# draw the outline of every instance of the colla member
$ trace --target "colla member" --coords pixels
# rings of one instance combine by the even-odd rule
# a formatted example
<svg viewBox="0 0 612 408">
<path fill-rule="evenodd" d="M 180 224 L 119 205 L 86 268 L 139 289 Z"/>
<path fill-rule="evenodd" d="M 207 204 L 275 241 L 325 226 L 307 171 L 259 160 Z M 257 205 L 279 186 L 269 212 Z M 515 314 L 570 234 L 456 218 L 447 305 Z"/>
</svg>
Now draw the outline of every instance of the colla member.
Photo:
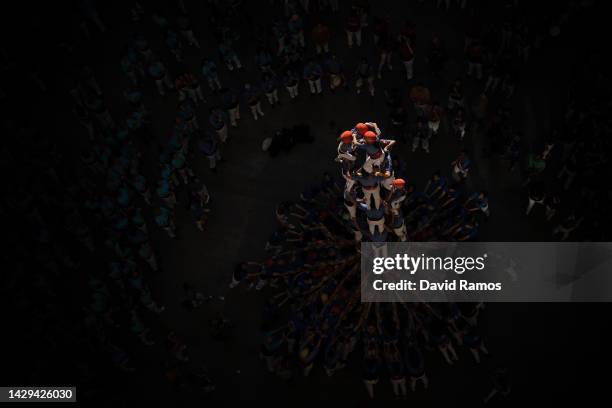
<svg viewBox="0 0 612 408">
<path fill-rule="evenodd" d="M 427 280 L 419 280 L 419 290 L 446 291 L 455 291 L 457 288 L 457 282 L 453 280 L 450 283 L 447 279 L 443 282 L 431 282 Z"/>
</svg>

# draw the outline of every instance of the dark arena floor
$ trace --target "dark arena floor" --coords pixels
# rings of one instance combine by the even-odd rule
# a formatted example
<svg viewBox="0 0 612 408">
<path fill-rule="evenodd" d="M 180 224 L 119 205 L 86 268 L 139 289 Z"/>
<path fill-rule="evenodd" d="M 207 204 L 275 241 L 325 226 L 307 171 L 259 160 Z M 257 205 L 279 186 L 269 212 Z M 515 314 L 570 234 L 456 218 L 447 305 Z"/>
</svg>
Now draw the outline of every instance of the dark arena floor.
<svg viewBox="0 0 612 408">
<path fill-rule="evenodd" d="M 3 141 L 0 154 L 4 189 L 0 207 L 5 232 L 0 283 L 4 322 L 1 386 L 76 386 L 80 404 L 120 407 L 140 404 L 231 406 L 246 402 L 268 405 L 314 406 L 319 403 L 342 406 L 509 406 L 607 400 L 610 319 L 608 303 L 486 303 L 476 325 L 489 353 L 476 362 L 467 347 L 455 344 L 459 360 L 450 366 L 431 342 L 420 340 L 429 386 L 396 398 L 384 362 L 371 399 L 364 384 L 361 332 L 354 339 L 359 345 L 333 374 L 327 371 L 323 350 L 305 376 L 299 338 L 296 348 L 269 356 L 270 332 L 292 323 L 296 306 L 313 302 L 307 289 L 286 288 L 291 279 L 259 280 L 252 275 L 230 288 L 238 265 L 247 260 L 277 267 L 278 252 L 308 247 L 316 228 L 291 216 L 289 232 L 278 215 L 317 200 L 319 213 L 341 215 L 344 182 L 336 156 L 340 134 L 361 122 L 376 122 L 385 139 L 392 139 L 395 176 L 401 175 L 416 192 L 423 192 L 436 170 L 459 194 L 458 208 L 466 209 L 472 193 L 485 192 L 489 212 L 471 216 L 477 227 L 467 240 L 481 242 L 610 241 L 610 109 L 610 66 L 602 33 L 608 23 L 602 1 L 451 0 L 283 0 L 186 0 L 101 2 L 76 0 L 68 2 L 13 4 L 3 13 L 0 88 Z M 412 148 L 421 114 L 415 96 L 415 86 L 429 94 L 426 111 L 436 101 L 442 110 L 439 131 L 429 139 L 429 152 Z M 180 103 L 175 81 L 189 73 L 199 82 L 204 101 Z M 457 108 L 448 107 L 456 79 L 461 81 L 466 136 L 457 137 Z M 419 219 L 412 219 L 420 227 L 408 228 L 408 240 L 459 240 L 456 235 L 426 232 Z M 331 91 L 327 60 L 333 53 L 341 62 L 345 85 Z M 469 176 L 454 185 L 451 164 L 465 150 L 471 161 Z M 311 94 L 305 74 L 313 60 L 323 68 L 321 94 Z M 319 22 L 329 29 L 329 52 L 317 53 L 313 31 Z M 277 80 L 279 103 L 272 107 L 262 89 L 268 70 Z M 375 92 L 357 92 L 360 63 L 365 57 Z M 210 119 L 212 108 L 219 108 L 229 138 L 222 143 Z M 160 60 L 173 86 L 160 95 L 154 77 Z M 202 60 L 216 63 L 221 90 L 211 90 Z M 236 127 L 229 125 L 228 94 L 237 95 L 241 116 Z M 299 95 L 292 100 L 283 82 L 289 70 L 297 71 Z M 355 21 L 361 31 L 361 45 L 348 48 L 346 28 Z M 220 50 L 226 45 L 243 66 L 229 70 Z M 250 97 L 259 97 L 263 114 L 255 121 L 247 104 Z M 413 54 L 413 77 L 408 79 L 404 64 L 406 43 Z M 211 142 L 221 155 L 214 169 L 203 144 Z M 323 247 L 339 247 L 348 222 Z M 377 76 L 381 52 L 389 52 L 390 61 Z M 304 140 L 281 140 L 293 131 L 305 131 Z M 446 218 L 437 202 L 425 209 Z M 269 50 L 270 62 L 260 64 L 262 48 Z M 398 106 L 404 109 L 401 125 L 393 113 Z M 542 201 L 526 214 L 530 198 Z M 210 200 L 196 194 L 205 184 Z M 325 326 L 308 328 L 327 337 Z M 285 241 L 290 234 L 299 235 L 298 243 Z M 495 386 L 501 392 L 484 402 Z M 279 53 L 279 38 L 284 38 L 286 49 Z M 274 138 L 267 152 L 261 146 Z"/>
</svg>

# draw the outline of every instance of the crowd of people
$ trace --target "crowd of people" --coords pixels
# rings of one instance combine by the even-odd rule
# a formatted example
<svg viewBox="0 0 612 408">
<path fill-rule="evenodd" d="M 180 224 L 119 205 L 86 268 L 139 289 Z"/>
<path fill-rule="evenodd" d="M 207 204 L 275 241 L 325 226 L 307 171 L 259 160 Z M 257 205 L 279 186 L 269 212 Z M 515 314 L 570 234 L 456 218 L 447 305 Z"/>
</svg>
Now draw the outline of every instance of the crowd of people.
<svg viewBox="0 0 612 408">
<path fill-rule="evenodd" d="M 357 241 L 376 241 L 474 240 L 490 215 L 487 191 L 467 188 L 474 153 L 459 147 L 455 160 L 417 189 L 406 172 L 406 157 L 390 152 L 395 139 L 416 154 L 429 153 L 447 137 L 464 144 L 477 132 L 486 136 L 485 155 L 502 157 L 509 162 L 509 172 L 519 167 L 527 197 L 524 212 L 536 222 L 548 222 L 553 238 L 598 240 L 608 230 L 610 189 L 598 179 L 609 165 L 605 155 L 608 140 L 606 74 L 592 62 L 591 69 L 577 72 L 563 123 L 545 140 L 534 141 L 528 150 L 520 128 L 514 127 L 510 105 L 520 83 L 520 69 L 548 43 L 553 43 L 588 3 L 562 2 L 549 13 L 546 25 L 529 17 L 529 6 L 518 1 L 503 1 L 501 30 L 496 21 L 484 24 L 475 1 L 435 2 L 440 15 L 456 8 L 469 20 L 461 59 L 453 61 L 442 34 L 436 33 L 420 48 L 419 22 L 406 17 L 398 26 L 389 15 L 365 1 L 270 1 L 271 21 L 252 22 L 242 1 L 206 1 L 207 25 L 195 19 L 190 2 L 180 0 L 159 9 L 134 0 L 121 6 L 120 11 L 130 18 L 130 36 L 114 48 L 119 60 L 110 63 L 122 75 L 118 83 L 106 81 L 104 69 L 83 56 L 117 29 L 92 0 L 81 0 L 71 15 L 77 35 L 42 41 L 69 63 L 58 73 L 52 57 L 35 61 L 22 50 L 1 49 L 0 100 L 14 116 L 2 120 L 3 133 L 10 135 L 1 155 L 6 193 L 0 207 L 3 222 L 12 238 L 3 257 L 7 272 L 1 289 L 17 310 L 35 318 L 16 325 L 33 342 L 44 342 L 51 349 L 68 348 L 77 356 L 76 370 L 87 371 L 88 354 L 102 352 L 117 370 L 128 373 L 138 369 L 137 356 L 162 346 L 162 371 L 169 383 L 212 391 L 215 387 L 200 364 L 190 364 L 187 342 L 159 317 L 168 306 L 153 283 L 162 270 L 160 248 L 167 239 L 180 240 L 183 230 L 195 227 L 205 235 L 212 199 L 206 182 L 222 167 L 223 153 L 243 126 L 242 109 L 255 121 L 274 118 L 274 108 L 310 94 L 311 101 L 340 92 L 387 104 L 389 124 L 383 140 L 378 124 L 366 122 L 338 135 L 339 175 L 326 174 L 322 183 L 304 192 L 297 203 L 283 203 L 276 209 L 279 228 L 267 243 L 268 259 L 241 264 L 233 274 L 232 288 L 241 282 L 258 289 L 268 286 L 280 289 L 266 304 L 263 357 L 269 370 L 287 379 L 299 368 L 305 376 L 320 361 L 329 376 L 344 367 L 351 352 L 362 354 L 364 382 L 369 396 L 385 370 L 398 397 L 428 382 L 423 362 L 433 348 L 450 365 L 459 357 L 459 347 L 468 348 L 476 362 L 487 352 L 477 321 L 482 305 L 360 304 Z M 38 94 L 41 101 L 59 86 L 57 102 L 75 126 L 61 124 L 56 135 L 38 118 L 28 110 L 20 110 L 15 101 L 34 104 Z M 465 64 L 465 75 L 449 82 L 447 94 L 436 94 L 414 66 L 420 58 L 428 73 L 444 85 L 450 63 Z M 309 127 L 297 126 L 262 141 L 271 156 L 288 149 L 287 133 L 312 144 Z M 184 304 L 192 310 L 210 299 L 186 283 Z M 385 90 L 380 82 L 394 70 L 401 70 L 403 82 Z M 53 357 L 28 375 L 41 376 L 53 367 Z M 349 49 L 361 57 L 350 67 L 341 57 Z M 595 98 L 581 87 L 585 81 L 603 92 Z M 220 334 L 228 322 L 221 316 L 210 322 Z M 210 172 L 196 173 L 196 162 L 206 159 Z M 177 222 L 184 207 L 193 226 Z M 168 103 L 174 106 L 161 132 L 154 126 L 168 117 Z M 280 319 L 282 305 L 290 310 L 289 322 Z M 197 58 L 197 69 L 185 62 Z"/>
<path fill-rule="evenodd" d="M 374 398 L 374 386 L 384 374 L 390 380 L 395 397 L 406 398 L 408 387 L 414 392 L 418 383 L 427 388 L 429 382 L 423 360 L 428 350 L 437 350 L 446 363 L 452 365 L 460 357 L 455 347 L 466 346 L 477 363 L 488 352 L 478 326 L 478 316 L 483 305 L 479 304 L 361 303 L 359 244 L 370 241 L 375 253 L 383 255 L 388 241 L 466 241 L 476 239 L 479 223 L 489 215 L 487 192 L 469 194 L 461 181 L 451 181 L 437 171 L 421 190 L 405 182 L 403 158 L 390 154 L 395 141 L 383 138 L 381 130 L 376 123 L 365 122 L 341 133 L 337 159 L 340 164 L 343 183 L 326 173 L 322 182 L 304 192 L 298 202 L 283 202 L 276 210 L 278 228 L 265 246 L 269 256 L 262 262 L 244 262 L 234 272 L 231 288 L 242 283 L 258 290 L 268 286 L 280 289 L 267 302 L 263 317 L 264 339 L 261 354 L 269 371 L 287 379 L 301 371 L 307 377 L 316 363 L 320 363 L 329 376 L 346 367 L 353 352 L 362 356 L 363 381 L 369 396 Z M 288 309 L 289 319 L 285 320 L 284 307 Z"/>
<path fill-rule="evenodd" d="M 427 350 L 439 350 L 444 360 L 451 365 L 458 357 L 455 347 L 466 346 L 477 363 L 488 352 L 479 330 L 477 317 L 482 304 L 370 304 L 360 302 L 358 245 L 362 241 L 372 241 L 375 253 L 384 250 L 386 241 L 464 241 L 477 239 L 479 224 L 489 218 L 488 192 L 482 190 L 471 193 L 464 187 L 472 164 L 466 150 L 459 151 L 448 176 L 435 172 L 421 191 L 405 182 L 411 175 L 402 174 L 403 160 L 389 152 L 395 141 L 382 138 L 380 129 L 376 123 L 358 123 L 355 127 L 340 134 L 337 161 L 342 164 L 342 183 L 325 173 L 323 182 L 303 193 L 299 202 L 284 202 L 277 209 L 278 229 L 266 244 L 267 258 L 262 262 L 245 262 L 237 265 L 230 287 L 236 287 L 242 282 L 258 290 L 270 285 L 277 292 L 269 300 L 263 315 L 264 339 L 261 355 L 269 371 L 283 378 L 290 378 L 300 372 L 306 377 L 318 362 L 329 376 L 348 366 L 351 353 L 360 354 L 365 388 L 369 396 L 374 398 L 374 387 L 382 375 L 386 376 L 396 397 L 406 397 L 408 384 L 413 392 L 420 381 L 426 389 L 429 381 L 423 363 Z M 521 141 L 521 130 L 513 122 L 509 102 L 516 90 L 520 67 L 551 38 L 556 37 L 569 15 L 564 13 L 558 21 L 551 21 L 549 33 L 538 31 L 523 18 L 510 15 L 498 36 L 493 27 L 471 26 L 465 37 L 466 76 L 477 80 L 481 89 L 472 104 L 465 94 L 463 80 L 457 79 L 451 85 L 446 103 L 441 105 L 422 82 L 406 89 L 416 118 L 409 125 L 406 106 L 402 101 L 402 88 L 385 91 L 392 126 L 389 133 L 401 141 L 411 140 L 412 152 L 422 149 L 427 154 L 444 121 L 449 135 L 463 142 L 468 130 L 485 136 L 484 157 L 501 157 L 509 163 L 509 172 L 524 164 L 521 172 L 529 197 L 526 214 L 530 214 L 534 204 L 544 204 L 547 221 L 560 220 L 551 235 L 564 241 L 581 222 L 571 208 L 567 218 L 558 218 L 559 197 L 545 194 L 536 180 L 541 169 L 534 161 L 546 162 L 555 144 L 544 140 L 541 154 L 526 153 Z M 374 43 L 381 48 L 378 69 L 373 71 L 365 58 L 360 62 L 355 87 L 357 94 L 365 87 L 371 96 L 375 95 L 374 79 L 393 67 L 391 56 L 396 51 L 402 59 L 408 81 L 413 79 L 415 27 L 408 21 L 396 39 L 388 33 L 387 20 L 374 18 Z M 430 72 L 438 73 L 443 69 L 448 57 L 439 37 L 434 35 L 427 60 Z M 498 394 L 507 395 L 510 389 L 507 369 L 495 370 L 493 390 L 484 398 L 485 403 Z M 565 180 L 566 191 L 576 175 L 576 152 L 576 148 L 564 162 L 557 178 Z M 351 14 L 347 30 L 348 46 L 360 46 L 362 34 L 356 16 Z M 606 164 L 601 138 L 587 145 L 593 149 L 587 153 L 579 143 L 579 154 L 599 154 L 593 165 L 598 168 Z M 576 116 L 587 117 L 588 127 L 601 121 L 598 109 L 589 120 L 585 112 Z M 581 194 L 586 200 L 595 198 L 595 191 L 583 188 Z M 563 126 L 575 135 L 585 132 L 575 130 L 576 125 L 566 122 Z M 366 151 L 360 166 L 355 165 L 359 150 Z M 489 113 L 491 102 L 497 102 L 497 107 Z M 577 113 L 572 110 L 567 115 L 568 121 Z M 319 93 L 318 85 L 311 88 L 312 93 Z M 596 193 L 609 194 L 607 187 Z M 600 221 L 601 211 L 592 217 Z"/>
<path fill-rule="evenodd" d="M 527 191 L 527 202 L 525 206 L 525 214 L 533 218 L 533 222 L 547 225 L 554 240 L 567 241 L 605 241 L 612 221 L 607 208 L 612 198 L 612 190 L 609 185 L 601 182 L 600 177 L 611 169 L 611 165 L 607 153 L 610 149 L 609 133 L 611 129 L 609 120 L 605 116 L 612 100 L 607 92 L 609 82 L 594 59 L 587 66 L 576 69 L 567 88 L 567 103 L 563 117 L 556 126 L 552 128 L 547 138 L 536 145 L 529 157 L 523 185 Z"/>
</svg>

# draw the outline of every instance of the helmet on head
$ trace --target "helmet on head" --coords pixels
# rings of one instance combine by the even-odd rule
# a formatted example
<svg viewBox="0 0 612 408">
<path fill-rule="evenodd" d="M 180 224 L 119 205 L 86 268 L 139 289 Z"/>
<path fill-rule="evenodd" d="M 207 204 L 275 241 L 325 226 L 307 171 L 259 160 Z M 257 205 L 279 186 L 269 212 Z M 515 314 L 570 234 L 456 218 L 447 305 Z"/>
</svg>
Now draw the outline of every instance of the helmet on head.
<svg viewBox="0 0 612 408">
<path fill-rule="evenodd" d="M 343 142 L 347 143 L 353 140 L 353 136 L 351 132 L 351 131 L 346 130 L 348 131 L 343 131 L 341 135 L 340 136 L 340 140 Z"/>
<path fill-rule="evenodd" d="M 355 127 L 360 134 L 363 135 L 368 131 L 368 127 L 366 124 L 362 123 L 357 123 Z"/>
<path fill-rule="evenodd" d="M 363 135 L 366 142 L 371 143 L 375 142 L 377 139 L 377 137 L 375 133 L 371 131 L 366 131 L 364 135 Z"/>
<path fill-rule="evenodd" d="M 404 179 L 400 178 L 396 178 L 392 183 L 393 186 L 399 188 L 403 188 L 405 185 L 406 184 Z"/>
</svg>

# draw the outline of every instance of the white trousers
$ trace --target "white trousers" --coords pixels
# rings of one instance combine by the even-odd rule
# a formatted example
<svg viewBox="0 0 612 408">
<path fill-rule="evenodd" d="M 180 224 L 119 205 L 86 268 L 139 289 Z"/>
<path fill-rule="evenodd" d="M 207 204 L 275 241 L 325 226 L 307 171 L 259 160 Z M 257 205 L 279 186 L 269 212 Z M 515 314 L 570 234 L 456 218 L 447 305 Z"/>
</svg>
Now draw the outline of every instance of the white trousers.
<svg viewBox="0 0 612 408">
<path fill-rule="evenodd" d="M 237 126 L 237 122 L 240 118 L 240 108 L 241 107 L 237 106 L 234 108 L 232 108 L 228 110 L 229 117 L 231 126 L 235 127 Z"/>
<path fill-rule="evenodd" d="M 241 63 L 237 56 L 235 55 L 231 55 L 226 58 L 225 61 L 228 70 L 233 71 L 235 67 L 237 69 L 241 69 L 242 67 Z"/>
<path fill-rule="evenodd" d="M 380 56 L 380 59 L 378 67 L 378 76 L 380 79 L 382 72 L 382 68 L 383 70 L 385 64 L 389 70 L 392 70 L 391 59 L 392 53 L 390 52 L 382 52 Z"/>
<path fill-rule="evenodd" d="M 440 125 L 440 121 L 435 121 L 437 122 L 431 121 L 429 121 L 428 124 L 429 128 L 431 129 L 433 134 L 436 134 L 438 131 Z"/>
<path fill-rule="evenodd" d="M 268 100 L 271 105 L 276 105 L 274 104 L 279 103 L 278 92 L 277 88 L 276 90 L 275 88 L 272 92 L 266 93 L 266 96 Z"/>
<path fill-rule="evenodd" d="M 454 164 L 453 170 L 453 174 L 452 172 L 453 177 L 456 181 L 460 181 L 468 177 L 468 170 L 466 169 L 462 169 L 458 166 Z"/>
<path fill-rule="evenodd" d="M 198 85 L 195 89 L 193 88 L 187 88 L 186 90 L 187 94 L 192 101 L 196 104 L 200 101 L 204 101 L 204 98 L 201 89 L 202 88 Z"/>
<path fill-rule="evenodd" d="M 380 186 L 377 186 L 373 189 L 363 189 L 364 194 L 366 203 L 370 208 L 371 204 L 371 198 L 374 197 L 375 208 L 379 208 L 381 203 L 380 190 Z"/>
<path fill-rule="evenodd" d="M 406 380 L 404 377 L 398 379 L 394 378 L 390 380 L 392 384 L 394 395 L 399 396 L 407 396 Z"/>
<path fill-rule="evenodd" d="M 484 91 L 485 93 L 489 91 L 490 90 L 491 92 L 495 92 L 500 83 L 500 78 L 496 76 L 490 75 L 487 80 Z"/>
<path fill-rule="evenodd" d="M 387 190 L 391 190 L 392 186 L 392 184 L 395 179 L 394 175 L 391 175 L 391 176 L 384 179 L 383 180 L 380 184 L 381 184 L 381 186 Z"/>
<path fill-rule="evenodd" d="M 253 116 L 255 120 L 258 120 L 258 113 L 260 116 L 264 116 L 264 114 L 261 108 L 261 103 L 259 102 L 255 103 L 257 104 L 251 105 L 249 107 Z"/>
<path fill-rule="evenodd" d="M 379 158 L 375 159 L 373 159 L 368 156 L 365 161 L 362 167 L 365 170 L 369 173 L 373 173 L 373 167 L 376 166 L 380 166 L 382 163 L 384 159 L 384 154 L 381 154 Z"/>
<path fill-rule="evenodd" d="M 346 153 L 341 153 L 336 157 L 336 161 L 346 163 L 352 168 L 353 165 L 356 160 L 356 156 Z"/>
<path fill-rule="evenodd" d="M 362 89 L 365 84 L 365 82 L 367 82 L 368 88 L 368 90 L 371 96 L 374 96 L 375 90 L 374 82 L 374 78 L 372 77 L 368 77 L 367 79 L 363 79 L 362 77 L 358 78 L 356 82 L 356 86 L 357 94 L 360 94 Z"/>
<path fill-rule="evenodd" d="M 356 204 L 355 206 L 354 202 L 352 206 L 350 206 L 345 203 L 345 207 L 349 213 L 349 214 L 351 218 L 352 219 L 356 218 Z"/>
<path fill-rule="evenodd" d="M 411 390 L 414 391 L 416 390 L 416 386 L 418 381 L 422 382 L 425 389 L 429 388 L 428 387 L 428 379 L 426 375 L 427 374 L 424 374 L 418 377 L 412 377 L 410 378 L 411 386 Z"/>
<path fill-rule="evenodd" d="M 388 250 L 387 245 L 386 243 L 382 243 L 382 245 L 379 243 L 375 243 L 373 242 L 371 243 L 373 251 L 375 257 L 384 257 L 386 258 L 388 254 Z"/>
<path fill-rule="evenodd" d="M 423 150 L 429 153 L 429 139 L 428 137 L 424 137 L 414 136 L 413 138 L 412 151 L 414 152 L 418 149 L 419 145 L 420 144 Z"/>
<path fill-rule="evenodd" d="M 291 99 L 293 99 L 297 97 L 299 93 L 298 92 L 298 84 L 296 84 L 292 86 L 286 86 L 286 88 L 289 94 Z"/>
<path fill-rule="evenodd" d="M 543 205 L 544 203 L 544 198 L 543 198 L 540 200 L 535 200 L 530 197 L 528 200 L 528 205 L 526 211 L 526 215 L 528 215 L 531 211 L 535 204 L 538 204 Z"/>
<path fill-rule="evenodd" d="M 394 232 L 397 236 L 400 241 L 405 242 L 407 239 L 407 232 L 405 224 L 402 224 L 402 226 L 398 228 L 394 228 Z"/>
<path fill-rule="evenodd" d="M 329 45 L 327 42 L 323 44 L 316 44 L 316 50 L 317 54 L 321 54 L 324 50 L 325 54 L 329 52 Z"/>
<path fill-rule="evenodd" d="M 361 46 L 361 30 L 355 31 L 357 32 L 346 31 L 347 35 L 348 44 L 349 48 L 352 47 L 354 42 L 355 42 L 357 46 Z"/>
<path fill-rule="evenodd" d="M 309 85 L 311 94 L 319 94 L 322 92 L 321 79 L 319 78 L 315 80 L 308 80 Z"/>
<path fill-rule="evenodd" d="M 378 228 L 379 233 L 382 233 L 384 230 L 385 221 L 385 217 L 382 217 L 382 218 L 378 220 L 374 220 L 368 219 L 368 225 L 370 233 L 374 235 L 376 228 Z"/>
<path fill-rule="evenodd" d="M 413 68 L 414 58 L 409 61 L 403 61 L 403 62 L 406 72 L 407 79 L 410 80 L 413 78 Z"/>
</svg>

